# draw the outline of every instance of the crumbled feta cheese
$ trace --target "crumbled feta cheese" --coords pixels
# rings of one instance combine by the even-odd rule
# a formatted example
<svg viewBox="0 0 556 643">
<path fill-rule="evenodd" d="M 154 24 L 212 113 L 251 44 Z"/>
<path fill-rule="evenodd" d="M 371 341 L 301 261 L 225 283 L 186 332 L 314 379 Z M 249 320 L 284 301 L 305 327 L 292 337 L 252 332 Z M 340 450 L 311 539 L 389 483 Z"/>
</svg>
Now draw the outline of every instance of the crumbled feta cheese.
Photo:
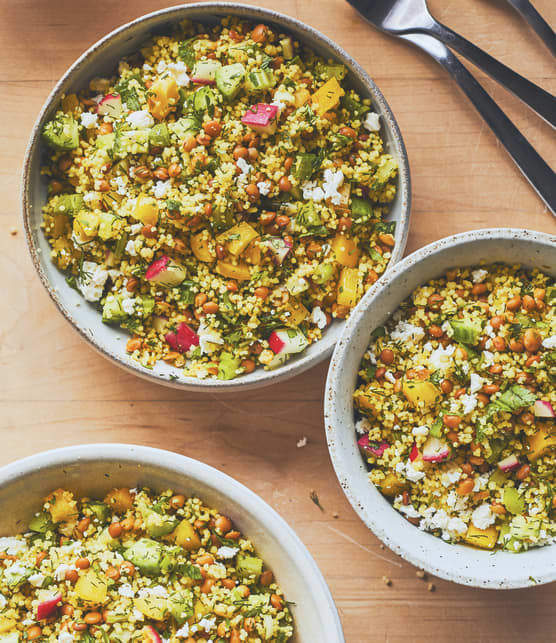
<svg viewBox="0 0 556 643">
<path fill-rule="evenodd" d="M 5 552 L 9 555 L 15 555 L 22 550 L 26 548 L 26 542 L 16 537 L 0 537 L 0 551 Z"/>
<path fill-rule="evenodd" d="M 66 631 L 61 631 L 59 635 L 58 636 L 58 643 L 72 643 L 74 639 L 73 635 Z"/>
<path fill-rule="evenodd" d="M 432 370 L 448 370 L 452 365 L 452 356 L 455 351 L 455 345 L 451 344 L 445 348 L 441 345 L 431 353 L 431 354 L 428 358 L 428 363 Z"/>
<path fill-rule="evenodd" d="M 484 269 L 479 269 L 472 271 L 472 279 L 473 283 L 479 283 L 483 282 L 486 278 L 488 274 L 488 271 Z"/>
<path fill-rule="evenodd" d="M 126 195 L 127 192 L 126 188 L 126 184 L 124 179 L 123 176 L 119 176 L 115 177 L 114 182 L 115 183 L 117 187 L 116 192 L 121 195 Z"/>
<path fill-rule="evenodd" d="M 217 331 L 205 325 L 204 321 L 202 320 L 198 329 L 199 343 L 201 354 L 210 354 L 216 350 L 216 345 L 224 344 L 224 341 Z"/>
<path fill-rule="evenodd" d="M 472 395 L 464 394 L 459 398 L 462 408 L 463 414 L 468 414 L 472 412 L 476 407 L 478 403 L 477 397 L 473 393 Z"/>
<path fill-rule="evenodd" d="M 84 202 L 89 203 L 97 199 L 98 198 L 96 192 L 88 192 L 83 195 L 83 198 Z"/>
<path fill-rule="evenodd" d="M 489 321 L 485 326 L 483 330 L 484 330 L 484 332 L 488 337 L 493 338 L 496 336 L 496 333 Z"/>
<path fill-rule="evenodd" d="M 4 570 L 4 580 L 10 585 L 15 585 L 21 578 L 26 576 L 29 571 L 27 567 L 26 567 L 18 561 L 16 561 Z"/>
<path fill-rule="evenodd" d="M 216 553 L 219 558 L 230 559 L 234 557 L 240 549 L 236 547 L 222 546 L 218 548 Z"/>
<path fill-rule="evenodd" d="M 279 89 L 274 93 L 272 104 L 278 107 L 280 114 L 286 105 L 295 103 L 295 97 L 289 92 L 285 90 Z"/>
<path fill-rule="evenodd" d="M 380 115 L 374 112 L 368 112 L 363 122 L 363 126 L 369 131 L 374 132 L 378 132 L 380 129 Z"/>
<path fill-rule="evenodd" d="M 198 626 L 203 629 L 204 629 L 207 634 L 209 632 L 216 627 L 216 621 L 213 617 L 213 619 L 202 618 L 198 623 Z"/>
<path fill-rule="evenodd" d="M 472 373 L 470 376 L 470 393 L 475 393 L 479 391 L 482 387 L 485 381 L 483 378 L 476 373 Z"/>
<path fill-rule="evenodd" d="M 428 435 L 429 431 L 429 427 L 425 425 L 420 425 L 422 426 L 415 426 L 412 430 L 412 434 L 415 436 L 424 436 Z"/>
<path fill-rule="evenodd" d="M 135 595 L 132 586 L 128 583 L 124 583 L 120 585 L 118 589 L 118 593 L 122 596 L 128 598 L 134 598 Z"/>
<path fill-rule="evenodd" d="M 188 85 L 190 81 L 190 77 L 187 73 L 187 68 L 183 61 L 179 61 L 176 63 L 171 63 L 167 65 L 167 69 L 172 75 L 176 81 L 176 84 L 181 87 L 184 87 Z"/>
<path fill-rule="evenodd" d="M 130 239 L 127 243 L 125 247 L 125 252 L 131 256 L 136 256 L 137 254 L 134 241 Z"/>
<path fill-rule="evenodd" d="M 412 341 L 417 342 L 424 338 L 425 332 L 420 326 L 413 325 L 401 319 L 391 333 L 391 339 L 395 341 L 408 342 Z"/>
<path fill-rule="evenodd" d="M 553 336 L 548 337 L 543 340 L 542 345 L 545 348 L 550 350 L 556 348 L 556 335 L 551 335 Z"/>
<path fill-rule="evenodd" d="M 122 308 L 126 314 L 131 315 L 134 313 L 136 300 L 135 298 L 123 298 L 121 304 Z"/>
<path fill-rule="evenodd" d="M 341 170 L 334 171 L 330 169 L 324 170 L 323 179 L 324 179 L 323 186 L 324 195 L 325 199 L 330 199 L 331 203 L 338 206 L 342 200 L 342 195 L 338 192 L 338 188 L 343 184 L 344 176 Z"/>
<path fill-rule="evenodd" d="M 166 69 L 167 65 L 166 61 L 162 60 L 160 60 L 157 65 L 156 68 L 156 70 L 158 74 L 162 74 Z"/>
<path fill-rule="evenodd" d="M 153 69 L 151 65 L 147 63 L 144 63 L 143 66 L 143 70 L 146 71 L 152 71 L 152 69 Z"/>
<path fill-rule="evenodd" d="M 355 429 L 357 433 L 363 435 L 363 434 L 367 434 L 370 430 L 371 429 L 371 425 L 368 419 L 364 417 L 360 419 L 355 423 Z"/>
<path fill-rule="evenodd" d="M 102 295 L 106 281 L 109 276 L 107 270 L 94 262 L 84 261 L 83 264 L 83 279 L 78 279 L 77 284 L 85 299 L 91 302 L 98 301 Z"/>
<path fill-rule="evenodd" d="M 247 176 L 251 171 L 253 167 L 242 158 L 239 158 L 236 162 L 237 166 L 240 169 L 243 176 Z"/>
<path fill-rule="evenodd" d="M 168 597 L 168 593 L 167 589 L 163 586 L 162 585 L 158 585 L 152 588 L 151 587 L 151 591 L 152 595 L 160 597 Z"/>
<path fill-rule="evenodd" d="M 130 231 L 132 235 L 136 235 L 137 234 L 142 230 L 143 226 L 143 224 L 142 223 L 138 223 L 136 224 L 132 224 L 130 227 Z"/>
<path fill-rule="evenodd" d="M 317 326 L 321 330 L 325 328 L 327 324 L 327 319 L 326 315 L 319 306 L 315 306 L 312 310 L 311 317 L 311 322 Z"/>
<path fill-rule="evenodd" d="M 414 467 L 412 462 L 408 460 L 404 468 L 404 472 L 405 476 L 408 480 L 412 482 L 416 482 L 420 480 L 425 476 L 424 472 L 418 470 Z"/>
<path fill-rule="evenodd" d="M 396 379 L 391 371 L 386 371 L 384 375 L 384 376 L 390 383 L 394 384 L 396 381 Z"/>
<path fill-rule="evenodd" d="M 298 440 L 297 445 L 296 443 L 297 448 L 302 448 L 306 446 L 308 441 L 306 437 L 305 436 Z"/>
<path fill-rule="evenodd" d="M 256 184 L 257 187 L 259 191 L 262 196 L 266 196 L 269 194 L 271 186 L 269 182 L 265 181 L 261 181 Z"/>
<path fill-rule="evenodd" d="M 448 320 L 447 320 L 443 322 L 441 326 L 441 330 L 448 336 L 446 337 L 452 337 L 454 332 L 452 326 Z"/>
<path fill-rule="evenodd" d="M 319 202 L 324 200 L 325 196 L 324 190 L 320 187 L 319 187 L 315 181 L 308 181 L 301 185 L 303 198 L 306 200 L 311 200 L 315 202 Z"/>
<path fill-rule="evenodd" d="M 441 482 L 444 487 L 448 487 L 456 483 L 460 479 L 461 475 L 461 471 L 459 468 L 455 467 L 444 472 L 441 476 Z"/>
<path fill-rule="evenodd" d="M 465 522 L 457 517 L 455 517 L 450 519 L 445 529 L 452 538 L 466 533 L 467 531 L 467 526 Z"/>
<path fill-rule="evenodd" d="M 6 606 L 8 601 L 7 600 L 4 595 L 0 593 L 0 609 L 2 609 Z"/>
<path fill-rule="evenodd" d="M 399 508 L 399 511 L 405 515 L 410 518 L 421 518 L 420 514 L 411 504 L 407 505 L 402 504 Z"/>
<path fill-rule="evenodd" d="M 494 354 L 488 350 L 484 350 L 482 354 L 483 358 L 483 365 L 486 367 L 492 365 L 494 362 Z"/>
<path fill-rule="evenodd" d="M 178 638 L 185 638 L 189 637 L 189 627 L 188 622 L 184 623 L 182 627 L 175 632 L 175 636 Z"/>
<path fill-rule="evenodd" d="M 132 611 L 133 617 L 134 615 L 135 620 L 140 620 L 140 621 L 144 620 L 144 615 L 138 609 L 134 607 Z"/>
<path fill-rule="evenodd" d="M 478 507 L 473 511 L 471 519 L 474 526 L 478 529 L 486 529 L 495 522 L 495 516 L 492 512 L 489 504 L 485 503 Z"/>
<path fill-rule="evenodd" d="M 63 581 L 65 578 L 67 572 L 71 570 L 75 569 L 74 567 L 64 563 L 61 563 L 56 569 L 54 573 L 55 579 L 58 581 Z"/>
<path fill-rule="evenodd" d="M 165 197 L 168 192 L 171 188 L 171 180 L 169 179 L 165 181 L 157 181 L 153 189 L 154 195 L 157 199 L 161 199 Z"/>
<path fill-rule="evenodd" d="M 89 112 L 83 112 L 81 115 L 81 124 L 87 129 L 95 127 L 97 123 L 98 119 L 98 114 L 94 114 Z"/>
<path fill-rule="evenodd" d="M 42 573 L 38 572 L 37 572 L 28 577 L 28 582 L 32 585 L 36 587 L 41 587 L 45 578 L 45 577 Z"/>
<path fill-rule="evenodd" d="M 129 114 L 126 119 L 126 122 L 134 128 L 139 129 L 146 129 L 151 127 L 154 125 L 154 121 L 150 113 L 146 110 L 139 110 Z"/>
</svg>

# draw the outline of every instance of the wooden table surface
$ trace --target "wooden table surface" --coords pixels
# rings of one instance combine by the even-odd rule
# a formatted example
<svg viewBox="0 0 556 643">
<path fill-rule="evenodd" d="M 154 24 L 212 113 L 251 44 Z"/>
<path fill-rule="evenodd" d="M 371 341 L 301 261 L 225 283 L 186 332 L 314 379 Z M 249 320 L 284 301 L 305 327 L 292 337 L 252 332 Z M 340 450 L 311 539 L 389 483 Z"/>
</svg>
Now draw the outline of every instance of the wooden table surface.
<svg viewBox="0 0 556 643">
<path fill-rule="evenodd" d="M 19 188 L 22 159 L 30 130 L 41 105 L 57 79 L 82 51 L 118 25 L 168 4 L 154 0 L 77 2 L 73 0 L 0 0 L 0 42 L 1 144 L 0 167 L 0 272 L 2 276 L 0 328 L 0 464 L 53 447 L 99 441 L 129 442 L 165 448 L 199 459 L 230 474 L 262 496 L 294 527 L 317 561 L 328 582 L 341 615 L 348 643 L 419 641 L 556 641 L 553 619 L 556 585 L 506 592 L 473 589 L 432 578 L 436 591 L 430 592 L 413 567 L 386 550 L 353 512 L 337 483 L 328 456 L 323 428 L 322 405 L 327 363 L 281 385 L 236 397 L 181 393 L 132 377 L 99 356 L 64 322 L 36 277 L 25 245 L 20 216 Z M 421 53 L 368 27 L 343 0 L 258 0 L 312 25 L 339 43 L 365 67 L 383 91 L 398 120 L 409 152 L 413 184 L 413 207 L 408 252 L 448 234 L 472 229 L 510 225 L 555 233 L 555 221 L 485 125 L 443 71 Z M 556 92 L 556 65 L 545 47 L 503 0 L 430 0 L 434 15 L 552 93 Z M 556 164 L 556 142 L 553 130 L 491 80 L 480 75 L 489 90 L 553 168 Z M 556 23 L 555 0 L 536 0 L 536 6 L 552 24 Z M 324 509 L 322 513 L 308 497 L 315 489 Z M 309 438 L 306 448 L 295 448 L 302 436 Z"/>
</svg>

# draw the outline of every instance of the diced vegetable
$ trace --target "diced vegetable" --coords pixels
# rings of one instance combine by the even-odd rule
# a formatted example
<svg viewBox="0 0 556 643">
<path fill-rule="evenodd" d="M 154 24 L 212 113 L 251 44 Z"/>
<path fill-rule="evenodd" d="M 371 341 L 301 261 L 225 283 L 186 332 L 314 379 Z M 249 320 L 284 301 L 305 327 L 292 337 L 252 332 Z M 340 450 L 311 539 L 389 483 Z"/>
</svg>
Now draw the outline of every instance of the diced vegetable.
<svg viewBox="0 0 556 643">
<path fill-rule="evenodd" d="M 296 158 L 293 174 L 296 179 L 301 183 L 302 183 L 310 179 L 313 173 L 317 157 L 316 154 L 310 153 L 299 153 Z"/>
<path fill-rule="evenodd" d="M 476 323 L 465 320 L 450 320 L 450 325 L 453 331 L 453 340 L 464 344 L 473 345 L 477 345 L 481 331 L 481 327 L 480 323 Z"/>
<path fill-rule="evenodd" d="M 211 263 L 217 258 L 213 246 L 213 240 L 209 233 L 205 230 L 204 230 L 192 236 L 190 242 L 192 251 L 195 257 L 200 261 L 207 263 Z"/>
<path fill-rule="evenodd" d="M 413 443 L 411 451 L 409 457 L 410 462 L 414 462 L 419 456 L 420 454 L 416 443 Z"/>
<path fill-rule="evenodd" d="M 359 272 L 357 268 L 352 268 L 344 267 L 341 272 L 338 283 L 337 300 L 337 304 L 351 308 L 357 304 L 358 296 Z"/>
<path fill-rule="evenodd" d="M 445 441 L 430 435 L 423 446 L 423 454 L 422 456 L 424 461 L 436 463 L 447 459 L 450 454 L 450 449 Z"/>
<path fill-rule="evenodd" d="M 115 488 L 108 492 L 103 501 L 114 511 L 118 513 L 124 513 L 132 508 L 134 496 L 128 488 Z"/>
<path fill-rule="evenodd" d="M 321 116 L 325 113 L 337 107 L 341 97 L 345 94 L 336 77 L 332 77 L 320 88 L 312 95 L 311 99 L 313 107 L 318 115 Z"/>
<path fill-rule="evenodd" d="M 98 572 L 94 568 L 89 568 L 84 574 L 79 577 L 75 585 L 75 593 L 79 599 L 87 603 L 97 604 L 101 604 L 105 602 L 107 598 L 108 585 L 105 577 Z"/>
<path fill-rule="evenodd" d="M 360 218 L 368 218 L 372 217 L 373 213 L 373 209 L 371 201 L 367 199 L 362 198 L 354 196 L 351 199 L 351 211 L 353 218 L 359 219 Z"/>
<path fill-rule="evenodd" d="M 71 492 L 61 489 L 56 489 L 46 498 L 46 502 L 48 502 L 48 507 L 47 509 L 50 514 L 51 518 L 54 523 L 66 522 L 73 519 L 77 516 L 77 504 Z"/>
<path fill-rule="evenodd" d="M 269 346 L 274 353 L 278 354 L 282 353 L 291 354 L 302 352 L 308 344 L 308 342 L 304 334 L 299 329 L 279 329 L 272 332 L 269 338 Z"/>
<path fill-rule="evenodd" d="M 515 487 L 505 487 L 503 495 L 503 503 L 506 509 L 512 514 L 517 515 L 521 515 L 525 510 L 525 501 L 518 491 Z"/>
<path fill-rule="evenodd" d="M 187 519 L 183 519 L 173 533 L 172 536 L 173 541 L 178 545 L 187 550 L 197 549 L 201 546 L 201 542 L 197 533 L 192 524 Z"/>
<path fill-rule="evenodd" d="M 355 242 L 350 238 L 344 235 L 338 235 L 331 241 L 331 249 L 335 256 L 337 262 L 341 265 L 350 268 L 355 268 L 358 264 L 360 255 L 360 251 Z"/>
<path fill-rule="evenodd" d="M 163 553 L 162 545 L 156 541 L 146 538 L 142 538 L 123 551 L 123 557 L 140 569 L 141 573 L 150 576 L 158 576 L 160 573 L 160 565 Z"/>
<path fill-rule="evenodd" d="M 274 105 L 262 103 L 258 103 L 247 110 L 247 111 L 241 119 L 242 123 L 246 125 L 259 134 L 265 134 L 270 135 L 275 133 L 277 127 L 278 107 Z"/>
<path fill-rule="evenodd" d="M 75 215 L 83 206 L 83 195 L 79 194 L 64 194 L 59 196 L 54 206 L 54 211 L 56 214 Z"/>
<path fill-rule="evenodd" d="M 269 249 L 272 255 L 273 260 L 276 265 L 281 265 L 292 248 L 292 244 L 290 240 L 275 236 L 271 236 L 264 239 L 261 244 Z"/>
<path fill-rule="evenodd" d="M 347 70 L 345 66 L 339 63 L 335 64 L 330 64 L 319 61 L 315 66 L 315 76 L 323 78 L 327 80 L 331 78 L 335 78 L 339 81 L 343 80 L 347 73 Z"/>
<path fill-rule="evenodd" d="M 59 605 L 62 600 L 62 596 L 60 593 L 56 593 L 56 594 L 46 599 L 41 600 L 37 607 L 37 620 L 41 620 L 46 618 L 53 614 L 57 609 Z"/>
<path fill-rule="evenodd" d="M 225 246 L 226 250 L 232 255 L 236 256 L 240 255 L 251 242 L 259 236 L 259 234 L 251 225 L 244 221 L 243 221 L 228 229 L 228 230 L 218 235 L 217 242 Z"/>
<path fill-rule="evenodd" d="M 72 116 L 64 114 L 65 115 L 58 115 L 44 126 L 43 131 L 43 138 L 48 145 L 56 150 L 69 151 L 77 148 L 79 144 L 78 124 Z"/>
<path fill-rule="evenodd" d="M 149 110 L 154 119 L 161 120 L 167 116 L 176 106 L 180 98 L 176 81 L 173 76 L 169 75 L 154 82 L 148 91 L 147 100 Z"/>
<path fill-rule="evenodd" d="M 247 264 L 240 262 L 235 263 L 223 260 L 218 260 L 216 267 L 216 271 L 223 276 L 230 279 L 235 279 L 239 281 L 245 281 L 251 279 L 251 270 Z"/>
<path fill-rule="evenodd" d="M 158 123 L 151 128 L 149 132 L 149 142 L 151 146 L 158 147 L 165 147 L 169 145 L 170 141 L 169 131 L 166 123 Z"/>
<path fill-rule="evenodd" d="M 398 495 L 406 488 L 407 484 L 393 473 L 391 472 L 386 474 L 385 478 L 378 483 L 381 492 L 386 496 L 392 498 Z"/>
<path fill-rule="evenodd" d="M 405 396 L 412 406 L 417 407 L 422 404 L 425 409 L 432 406 L 442 398 L 441 393 L 432 382 L 428 381 L 409 380 L 405 379 L 402 385 L 402 391 Z"/>
<path fill-rule="evenodd" d="M 539 425 L 535 434 L 526 437 L 529 449 L 527 456 L 532 463 L 545 454 L 554 447 L 556 447 L 556 433 L 552 433 L 549 428 L 549 425 Z"/>
<path fill-rule="evenodd" d="M 263 560 L 257 557 L 244 554 L 238 554 L 236 566 L 239 575 L 243 578 L 258 578 L 262 572 Z"/>
<path fill-rule="evenodd" d="M 174 592 L 170 595 L 167 601 L 169 612 L 179 625 L 181 625 L 192 617 L 194 613 L 194 610 L 192 596 L 189 590 L 182 590 Z"/>
<path fill-rule="evenodd" d="M 159 213 L 158 208 L 158 204 L 154 198 L 142 195 L 138 198 L 133 213 L 134 217 L 145 225 L 155 226 L 158 222 Z"/>
<path fill-rule="evenodd" d="M 191 81 L 198 84 L 212 85 L 216 84 L 216 77 L 218 72 L 222 67 L 219 61 L 209 59 L 207 60 L 201 60 L 196 62 L 192 72 Z"/>
<path fill-rule="evenodd" d="M 116 93 L 112 93 L 103 97 L 103 98 L 98 105 L 97 110 L 98 114 L 102 115 L 106 115 L 114 119 L 118 119 L 122 113 L 122 102 L 120 94 Z"/>
<path fill-rule="evenodd" d="M 186 276 L 185 268 L 165 255 L 151 263 L 145 274 L 147 280 L 166 288 L 172 288 L 177 286 L 183 282 Z"/>
<path fill-rule="evenodd" d="M 517 457 L 513 454 L 498 462 L 498 466 L 501 471 L 506 472 L 511 471 L 519 467 L 520 463 Z"/>
<path fill-rule="evenodd" d="M 486 529 L 480 529 L 476 527 L 471 523 L 470 523 L 466 534 L 464 538 L 465 542 L 476 547 L 490 550 L 494 548 L 498 539 L 498 530 L 494 525 L 489 527 Z"/>
<path fill-rule="evenodd" d="M 363 435 L 358 441 L 358 445 L 363 454 L 370 453 L 376 457 L 381 457 L 386 449 L 388 449 L 390 445 L 386 442 L 382 442 L 377 444 L 370 441 L 368 435 Z"/>
<path fill-rule="evenodd" d="M 235 378 L 238 374 L 237 372 L 240 367 L 241 359 L 226 351 L 223 351 L 220 355 L 220 360 L 218 366 L 218 379 L 225 380 L 229 380 Z"/>
<path fill-rule="evenodd" d="M 178 326 L 176 332 L 170 332 L 165 335 L 165 339 L 172 348 L 174 350 L 181 352 L 186 352 L 193 346 L 199 346 L 199 335 L 189 326 L 185 322 L 181 322 Z"/>
<path fill-rule="evenodd" d="M 73 221 L 73 232 L 76 239 L 83 244 L 88 242 L 95 238 L 97 234 L 100 221 L 100 215 L 96 212 L 85 210 L 81 210 L 75 217 Z"/>
<path fill-rule="evenodd" d="M 222 94 L 227 100 L 233 100 L 241 89 L 246 73 L 244 66 L 240 63 L 236 63 L 220 67 L 216 70 L 215 77 L 216 86 Z"/>
<path fill-rule="evenodd" d="M 514 413 L 524 408 L 531 406 L 535 403 L 536 399 L 535 395 L 525 387 L 518 385 L 513 385 L 508 389 L 497 399 L 488 405 L 489 410 L 499 410 L 511 413 Z"/>
<path fill-rule="evenodd" d="M 154 627 L 148 625 L 143 628 L 143 636 L 147 643 L 162 643 L 162 639 L 159 634 Z M 165 607 L 161 611 L 162 617 L 158 619 L 155 617 L 148 614 L 136 605 L 141 612 L 146 615 L 150 618 L 154 618 L 154 620 L 163 620 L 165 616 Z"/>
<path fill-rule="evenodd" d="M 248 92 L 256 92 L 269 90 L 276 85 L 276 79 L 271 70 L 259 69 L 247 73 L 245 81 L 245 87 Z"/>
<path fill-rule="evenodd" d="M 283 311 L 280 316 L 280 320 L 286 325 L 290 327 L 297 327 L 309 316 L 309 312 L 306 308 L 297 298 L 290 296 L 287 302 L 283 306 Z"/>
<path fill-rule="evenodd" d="M 536 400 L 533 406 L 534 412 L 535 417 L 544 418 L 555 418 L 556 416 L 555 412 L 550 402 L 545 400 Z"/>
<path fill-rule="evenodd" d="M 282 47 L 282 51 L 284 59 L 289 60 L 294 57 L 294 49 L 293 42 L 291 37 L 287 37 L 280 40 L 280 44 Z"/>
</svg>

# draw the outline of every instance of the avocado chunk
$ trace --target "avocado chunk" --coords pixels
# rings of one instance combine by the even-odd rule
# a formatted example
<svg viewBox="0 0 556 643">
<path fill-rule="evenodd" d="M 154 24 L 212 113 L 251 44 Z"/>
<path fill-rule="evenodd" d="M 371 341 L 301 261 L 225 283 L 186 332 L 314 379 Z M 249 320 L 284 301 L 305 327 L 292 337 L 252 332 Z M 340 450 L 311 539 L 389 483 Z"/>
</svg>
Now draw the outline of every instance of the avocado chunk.
<svg viewBox="0 0 556 643">
<path fill-rule="evenodd" d="M 161 544 L 153 540 L 147 538 L 143 538 L 134 543 L 128 548 L 124 550 L 123 554 L 124 558 L 139 568 L 142 573 L 148 576 L 158 576 L 161 572 L 160 566 L 163 555 L 163 548 Z"/>
<path fill-rule="evenodd" d="M 137 504 L 141 513 L 147 533 L 153 538 L 158 538 L 170 534 L 176 527 L 179 521 L 177 518 L 159 513 L 155 511 L 143 502 Z"/>
<path fill-rule="evenodd" d="M 100 212 L 100 220 L 98 232 L 98 236 L 104 241 L 108 240 L 112 238 L 118 234 L 118 230 L 114 227 L 116 222 L 119 220 L 119 217 L 109 212 Z"/>
<path fill-rule="evenodd" d="M 354 196 L 351 199 L 351 212 L 353 217 L 371 217 L 373 213 L 372 204 L 369 200 Z"/>
<path fill-rule="evenodd" d="M 156 147 L 165 147 L 169 145 L 170 141 L 169 133 L 167 125 L 164 123 L 158 123 L 151 128 L 149 132 L 149 142 L 151 146 Z"/>
<path fill-rule="evenodd" d="M 505 507 L 510 513 L 516 515 L 520 515 L 524 513 L 525 507 L 525 501 L 523 497 L 519 494 L 518 490 L 514 487 L 505 487 L 503 495 L 503 503 Z"/>
<path fill-rule="evenodd" d="M 450 325 L 453 331 L 453 337 L 454 341 L 472 346 L 477 344 L 481 330 L 481 326 L 472 322 L 464 320 L 450 320 Z"/>
<path fill-rule="evenodd" d="M 57 116 L 46 124 L 43 129 L 43 138 L 48 145 L 56 150 L 69 151 L 77 148 L 79 144 L 78 123 L 71 115 L 62 114 Z"/>
<path fill-rule="evenodd" d="M 244 66 L 240 63 L 235 63 L 217 69 L 215 76 L 216 86 L 220 91 L 226 100 L 233 100 L 240 90 L 245 77 L 246 72 Z"/>
<path fill-rule="evenodd" d="M 194 614 L 193 600 L 192 593 L 188 590 L 175 591 L 170 595 L 167 602 L 169 611 L 171 615 L 180 626 L 190 619 Z"/>
<path fill-rule="evenodd" d="M 109 515 L 109 507 L 104 503 L 97 501 L 92 501 L 87 504 L 87 508 L 92 512 L 94 516 L 99 522 L 103 523 L 107 522 Z"/>
<path fill-rule="evenodd" d="M 239 575 L 243 578 L 253 577 L 258 578 L 262 571 L 263 562 L 260 558 L 243 554 L 238 554 L 237 559 L 236 568 Z"/>
<path fill-rule="evenodd" d="M 36 514 L 30 521 L 28 526 L 30 531 L 37 533 L 45 534 L 48 531 L 53 529 L 53 524 L 49 513 L 47 511 Z"/>
<path fill-rule="evenodd" d="M 129 315 L 123 310 L 121 296 L 111 294 L 106 297 L 103 307 L 102 316 L 102 321 L 105 323 L 114 323 L 124 321 Z"/>
<path fill-rule="evenodd" d="M 339 81 L 343 80 L 347 73 L 347 70 L 345 66 L 341 64 L 329 64 L 318 62 L 315 66 L 315 75 L 324 79 L 324 80 L 328 80 L 333 77 L 334 77 Z"/>
<path fill-rule="evenodd" d="M 170 130 L 172 134 L 176 136 L 180 140 L 185 138 L 186 134 L 195 134 L 199 132 L 200 128 L 200 124 L 198 119 L 193 116 L 185 116 L 172 123 L 169 124 Z"/>
<path fill-rule="evenodd" d="M 313 169 L 315 165 L 317 158 L 316 154 L 308 153 L 301 153 L 297 155 L 293 175 L 300 182 L 304 182 L 310 179 L 313 173 Z"/>
<path fill-rule="evenodd" d="M 245 86 L 248 92 L 257 92 L 269 90 L 276 85 L 276 78 L 272 72 L 264 69 L 259 69 L 250 72 L 246 75 Z"/>
<path fill-rule="evenodd" d="M 83 208 L 83 196 L 80 194 L 64 194 L 59 196 L 54 207 L 54 212 L 57 214 L 73 215 Z"/>
<path fill-rule="evenodd" d="M 236 371 L 240 367 L 241 359 L 234 357 L 230 352 L 222 352 L 220 357 L 220 361 L 218 367 L 218 379 L 225 380 L 229 380 L 235 378 L 237 375 Z"/>
</svg>

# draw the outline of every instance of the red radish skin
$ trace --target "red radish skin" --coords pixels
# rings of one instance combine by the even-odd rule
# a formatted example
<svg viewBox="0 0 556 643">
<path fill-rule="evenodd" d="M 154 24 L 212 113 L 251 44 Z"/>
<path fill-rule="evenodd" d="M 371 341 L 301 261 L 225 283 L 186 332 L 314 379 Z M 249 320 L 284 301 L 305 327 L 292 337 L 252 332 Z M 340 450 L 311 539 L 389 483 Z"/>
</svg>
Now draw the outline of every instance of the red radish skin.
<svg viewBox="0 0 556 643">
<path fill-rule="evenodd" d="M 520 462 L 516 456 L 512 454 L 498 463 L 499 469 L 504 472 L 512 471 L 520 466 Z"/>
<path fill-rule="evenodd" d="M 144 628 L 143 632 L 144 636 L 148 643 L 162 643 L 162 640 L 159 634 L 152 626 L 149 625 Z"/>
<path fill-rule="evenodd" d="M 120 95 L 117 93 L 109 94 L 103 97 L 98 104 L 97 109 L 98 114 L 103 115 L 107 115 L 113 118 L 116 118 L 120 116 L 122 112 L 122 103 Z"/>
<path fill-rule="evenodd" d="M 410 453 L 409 458 L 411 462 L 415 461 L 419 456 L 419 452 L 416 444 L 414 443 L 412 447 L 412 449 Z"/>
<path fill-rule="evenodd" d="M 46 618 L 53 614 L 57 609 L 59 604 L 62 600 L 62 594 L 57 594 L 50 599 L 49 599 L 38 604 L 37 611 L 37 619 L 41 620 Z"/>
<path fill-rule="evenodd" d="M 279 354 L 283 350 L 285 346 L 285 342 L 281 340 L 278 334 L 274 331 L 270 334 L 269 340 L 269 347 L 275 354 Z"/>
<path fill-rule="evenodd" d="M 165 270 L 170 260 L 169 256 L 163 255 L 160 259 L 156 260 L 150 265 L 145 274 L 145 278 L 148 280 L 152 280 L 158 275 Z"/>
<path fill-rule="evenodd" d="M 358 440 L 358 446 L 365 451 L 371 453 L 377 457 L 381 457 L 385 450 L 389 448 L 389 443 L 383 442 L 376 446 L 370 443 L 369 437 L 366 435 Z"/>
<path fill-rule="evenodd" d="M 265 246 L 269 249 L 272 255 L 273 262 L 277 265 L 281 265 L 291 250 L 293 245 L 289 239 L 284 239 L 281 237 L 271 237 L 263 242 Z"/>
<path fill-rule="evenodd" d="M 437 463 L 442 461 L 448 458 L 450 454 L 450 450 L 445 442 L 430 435 L 423 447 L 423 460 L 428 462 Z"/>
<path fill-rule="evenodd" d="M 216 84 L 215 80 L 211 79 L 198 78 L 194 77 L 195 78 L 191 78 L 191 82 L 195 84 L 204 85 L 214 86 Z"/>
<path fill-rule="evenodd" d="M 279 108 L 275 105 L 260 103 L 249 108 L 242 118 L 242 123 L 246 125 L 258 133 L 263 134 L 271 134 L 275 132 L 277 125 L 277 119 Z"/>
<path fill-rule="evenodd" d="M 187 352 L 192 346 L 199 346 L 199 335 L 190 327 L 186 323 L 182 322 L 177 326 L 177 332 L 170 332 L 165 334 L 165 339 L 172 349 L 181 353 Z"/>
<path fill-rule="evenodd" d="M 533 406 L 534 412 L 535 417 L 546 418 L 552 418 L 556 417 L 556 414 L 550 402 L 545 400 L 536 400 Z"/>
</svg>

